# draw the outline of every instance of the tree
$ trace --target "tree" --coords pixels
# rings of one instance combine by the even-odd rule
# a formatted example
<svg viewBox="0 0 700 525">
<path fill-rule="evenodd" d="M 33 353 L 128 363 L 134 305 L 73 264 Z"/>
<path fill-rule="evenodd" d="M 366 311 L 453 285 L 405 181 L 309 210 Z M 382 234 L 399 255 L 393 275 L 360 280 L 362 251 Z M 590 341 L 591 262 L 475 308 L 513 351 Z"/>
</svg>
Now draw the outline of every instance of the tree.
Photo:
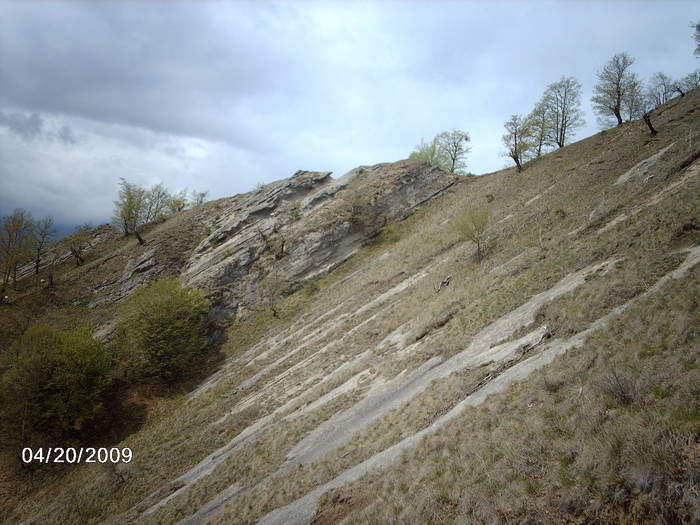
<svg viewBox="0 0 700 525">
<path fill-rule="evenodd" d="M 119 328 L 132 359 L 141 363 L 140 368 L 144 375 L 169 383 L 181 376 L 196 357 L 206 346 L 205 331 L 209 308 L 206 300 L 200 292 L 188 290 L 181 286 L 176 277 L 165 277 L 137 290 L 121 309 L 119 321 Z"/>
<path fill-rule="evenodd" d="M 206 198 L 208 194 L 208 191 L 200 191 L 192 190 L 190 200 L 190 204 L 192 208 L 197 207 L 201 205 L 206 202 Z"/>
<path fill-rule="evenodd" d="M 30 255 L 31 251 L 32 218 L 30 213 L 23 209 L 19 208 L 13 211 L 13 213 L 3 219 L 0 231 L 0 258 L 2 262 L 2 292 L 5 291 L 11 275 L 14 277 L 14 284 L 16 288 L 16 275 L 18 266 L 22 260 L 26 259 Z"/>
<path fill-rule="evenodd" d="M 528 115 L 527 119 L 530 124 L 533 147 L 536 157 L 540 157 L 544 147 L 548 146 L 549 127 L 550 119 L 548 109 L 548 103 L 544 96 L 536 105 L 532 112 Z"/>
<path fill-rule="evenodd" d="M 458 234 L 464 239 L 475 243 L 477 247 L 477 261 L 481 262 L 483 255 L 483 250 L 487 240 L 486 233 L 487 228 L 490 221 L 490 209 L 484 204 L 475 204 L 468 207 L 462 216 L 458 217 L 455 224 L 455 228 Z"/>
<path fill-rule="evenodd" d="M 469 133 L 454 129 L 451 131 L 447 131 L 437 134 L 431 142 L 427 143 L 423 141 L 417 146 L 411 154 L 409 158 L 416 158 L 427 162 L 432 165 L 449 172 L 463 174 L 466 166 L 465 158 L 470 149 L 468 145 L 470 138 Z"/>
<path fill-rule="evenodd" d="M 458 173 L 463 174 L 466 167 L 465 157 L 470 150 L 468 143 L 470 139 L 469 133 L 454 129 L 453 130 L 440 133 L 436 136 L 437 146 L 447 159 L 447 171 L 454 173 Z"/>
<path fill-rule="evenodd" d="M 188 190 L 184 189 L 179 192 L 170 196 L 166 202 L 166 207 L 171 214 L 183 211 L 188 205 L 187 192 Z"/>
<path fill-rule="evenodd" d="M 529 120 L 519 115 L 513 114 L 505 124 L 506 134 L 501 138 L 506 148 L 505 155 L 509 157 L 515 162 L 518 172 L 522 172 L 522 162 L 533 148 L 532 126 Z"/>
<path fill-rule="evenodd" d="M 657 108 L 671 99 L 673 94 L 676 89 L 676 83 L 667 75 L 661 72 L 656 72 L 651 78 L 647 87 L 647 97 L 649 105 L 653 108 Z"/>
<path fill-rule="evenodd" d="M 143 222 L 148 223 L 163 216 L 170 195 L 166 187 L 162 182 L 154 185 L 149 189 L 145 191 L 144 198 L 144 215 Z"/>
<path fill-rule="evenodd" d="M 682 90 L 687 92 L 700 86 L 700 68 L 690 73 L 681 79 L 678 83 Z"/>
<path fill-rule="evenodd" d="M 7 353 L 9 367 L 0 380 L 0 418 L 5 435 L 12 441 L 21 444 L 35 436 L 57 438 L 67 436 L 85 428 L 85 424 L 96 420 L 104 411 L 103 398 L 110 381 L 111 359 L 100 341 L 92 337 L 89 331 L 62 332 L 46 325 L 38 325 L 29 328 L 10 348 Z"/>
<path fill-rule="evenodd" d="M 63 240 L 63 242 L 67 243 L 71 254 L 75 259 L 77 267 L 84 264 L 83 252 L 87 246 L 88 247 L 92 248 L 91 242 L 92 234 L 92 226 L 88 223 L 77 226 L 74 233 Z"/>
<path fill-rule="evenodd" d="M 113 219 L 114 223 L 123 230 L 125 235 L 136 234 L 141 244 L 143 244 L 137 230 L 142 223 L 145 217 L 146 205 L 146 191 L 142 188 L 134 184 L 127 182 L 124 178 L 120 178 L 120 187 L 118 199 L 114 203 L 115 207 Z"/>
<path fill-rule="evenodd" d="M 549 85 L 545 93 L 544 100 L 547 106 L 549 141 L 561 148 L 566 145 L 576 128 L 582 126 L 585 122 L 580 108 L 581 84 L 573 77 L 562 77 L 559 81 Z"/>
<path fill-rule="evenodd" d="M 641 82 L 637 78 L 634 74 L 628 89 L 623 97 L 622 106 L 623 117 L 626 117 L 626 121 L 636 120 L 642 117 L 646 112 L 649 109 L 647 99 L 643 91 Z"/>
<path fill-rule="evenodd" d="M 700 57 L 700 21 L 697 21 L 691 24 L 691 27 L 695 26 L 694 27 L 694 37 L 696 45 L 695 54 L 699 59 Z"/>
<path fill-rule="evenodd" d="M 623 101 L 633 87 L 635 82 L 639 82 L 635 74 L 628 70 L 635 60 L 624 52 L 615 55 L 597 74 L 598 82 L 594 87 L 594 95 L 591 99 L 595 113 L 599 115 L 599 122 L 603 125 L 607 125 L 611 113 L 617 121 L 617 125 L 621 125 L 623 121 Z"/>
<path fill-rule="evenodd" d="M 426 162 L 445 171 L 448 170 L 449 161 L 445 153 L 439 148 L 438 143 L 437 136 L 431 141 L 426 143 L 422 138 L 421 143 L 415 147 L 414 151 L 410 154 L 410 158 L 418 159 Z"/>
<path fill-rule="evenodd" d="M 56 229 L 53 227 L 54 221 L 52 217 L 48 216 L 34 223 L 32 230 L 32 241 L 35 258 L 35 274 L 39 273 L 41 261 L 51 241 L 51 237 L 56 233 Z"/>
</svg>

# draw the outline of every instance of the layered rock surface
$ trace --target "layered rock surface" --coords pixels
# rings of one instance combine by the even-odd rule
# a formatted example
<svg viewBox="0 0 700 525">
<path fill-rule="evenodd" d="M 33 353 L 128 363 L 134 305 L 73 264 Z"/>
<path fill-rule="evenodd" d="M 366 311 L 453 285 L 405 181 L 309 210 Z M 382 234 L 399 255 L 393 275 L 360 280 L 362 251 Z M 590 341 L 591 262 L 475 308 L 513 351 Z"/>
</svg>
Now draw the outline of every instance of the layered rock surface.
<svg viewBox="0 0 700 525">
<path fill-rule="evenodd" d="M 274 182 L 233 198 L 215 221 L 211 233 L 195 248 L 182 273 L 185 284 L 204 290 L 218 308 L 219 314 L 224 317 L 243 312 L 258 303 L 295 290 L 309 280 L 325 274 L 355 253 L 366 239 L 390 222 L 404 219 L 420 206 L 455 183 L 456 177 L 419 161 L 406 160 L 357 168 L 337 179 L 333 179 L 330 172 L 298 171 L 290 178 Z"/>
</svg>

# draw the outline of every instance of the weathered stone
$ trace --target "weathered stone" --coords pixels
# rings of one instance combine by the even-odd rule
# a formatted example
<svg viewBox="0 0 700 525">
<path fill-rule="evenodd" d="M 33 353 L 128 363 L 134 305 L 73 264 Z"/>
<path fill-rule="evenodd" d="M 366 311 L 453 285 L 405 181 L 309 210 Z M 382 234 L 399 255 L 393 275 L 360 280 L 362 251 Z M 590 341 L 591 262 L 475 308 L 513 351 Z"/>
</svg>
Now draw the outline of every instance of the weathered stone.
<svg viewBox="0 0 700 525">
<path fill-rule="evenodd" d="M 185 284 L 205 290 L 222 317 L 230 317 L 259 303 L 261 283 L 274 279 L 281 291 L 291 291 L 307 281 L 323 275 L 346 260 L 385 224 L 406 218 L 420 206 L 455 183 L 458 178 L 414 159 L 361 167 L 337 179 L 332 179 L 329 172 L 298 171 L 290 178 L 271 183 L 249 193 L 235 197 L 217 226 L 195 249 L 182 274 Z"/>
</svg>

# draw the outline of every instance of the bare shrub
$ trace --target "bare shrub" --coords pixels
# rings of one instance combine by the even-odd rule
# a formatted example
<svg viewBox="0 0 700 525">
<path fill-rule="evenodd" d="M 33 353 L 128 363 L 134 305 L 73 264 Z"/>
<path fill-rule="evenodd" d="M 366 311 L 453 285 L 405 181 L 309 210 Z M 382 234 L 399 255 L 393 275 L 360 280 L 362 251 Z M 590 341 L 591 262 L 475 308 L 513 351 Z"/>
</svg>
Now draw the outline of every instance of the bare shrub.
<svg viewBox="0 0 700 525">
<path fill-rule="evenodd" d="M 607 398 L 622 406 L 629 406 L 633 404 L 639 396 L 639 390 L 637 382 L 630 370 L 618 370 L 612 367 L 610 371 L 602 375 L 595 381 L 595 385 L 600 392 Z"/>
</svg>

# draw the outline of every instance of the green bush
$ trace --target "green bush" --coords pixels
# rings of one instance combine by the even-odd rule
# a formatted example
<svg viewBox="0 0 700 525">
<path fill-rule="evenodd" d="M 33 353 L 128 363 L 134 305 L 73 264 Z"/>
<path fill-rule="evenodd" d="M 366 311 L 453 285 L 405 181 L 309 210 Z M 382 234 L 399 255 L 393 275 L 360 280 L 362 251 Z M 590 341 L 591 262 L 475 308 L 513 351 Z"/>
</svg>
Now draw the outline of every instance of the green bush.
<svg viewBox="0 0 700 525">
<path fill-rule="evenodd" d="M 132 297 L 123 307 L 120 314 L 120 329 L 126 349 L 126 353 L 132 365 L 136 365 L 145 376 L 158 379 L 167 383 L 172 382 L 181 376 L 206 346 L 205 333 L 209 307 L 207 302 L 200 292 L 188 290 L 181 286 L 176 277 L 165 277 L 137 290 Z"/>
<path fill-rule="evenodd" d="M 28 329 L 10 348 L 6 356 L 8 367 L 0 380 L 0 421 L 5 441 L 27 443 L 30 439 L 38 437 L 63 437 L 77 432 L 100 417 L 104 411 L 103 396 L 110 383 L 112 361 L 100 341 L 92 337 L 89 331 L 62 332 L 46 325 L 38 325 Z"/>
</svg>

